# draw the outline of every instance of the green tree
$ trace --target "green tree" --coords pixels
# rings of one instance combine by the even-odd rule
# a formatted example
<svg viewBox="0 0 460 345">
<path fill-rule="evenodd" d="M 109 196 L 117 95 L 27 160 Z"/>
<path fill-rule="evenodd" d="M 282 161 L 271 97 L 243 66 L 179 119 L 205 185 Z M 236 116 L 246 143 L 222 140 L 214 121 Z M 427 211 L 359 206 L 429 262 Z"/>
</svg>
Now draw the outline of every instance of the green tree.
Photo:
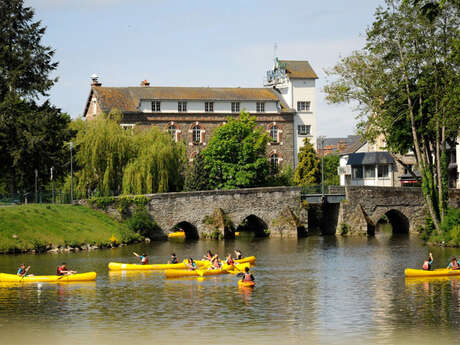
<svg viewBox="0 0 460 345">
<path fill-rule="evenodd" d="M 39 184 L 49 182 L 50 168 L 54 166 L 54 177 L 58 178 L 66 174 L 64 164 L 68 158 L 63 146 L 65 141 L 69 140 L 71 133 L 67 127 L 70 117 L 45 101 L 42 105 L 38 105 L 34 100 L 40 96 L 44 96 L 56 80 L 49 76 L 52 71 L 56 69 L 57 63 L 52 61 L 54 51 L 40 42 L 46 30 L 39 21 L 33 21 L 34 13 L 31 8 L 25 7 L 22 0 L 0 1 L 0 20 L 1 24 L 0 37 L 0 162 L 0 176 L 8 182 L 10 194 L 22 190 L 33 190 L 35 174 L 37 168 Z"/>
<path fill-rule="evenodd" d="M 208 189 L 208 183 L 209 179 L 208 172 L 204 167 L 204 159 L 203 155 L 200 151 L 195 157 L 192 164 L 189 167 L 186 176 L 185 181 L 185 185 L 184 187 L 186 191 L 191 191 L 204 190 Z"/>
<path fill-rule="evenodd" d="M 133 136 L 133 146 L 135 151 L 135 158 L 128 163 L 123 172 L 123 193 L 128 194 L 140 194 L 161 192 L 176 191 L 182 190 L 184 182 L 184 171 L 186 164 L 186 154 L 185 147 L 183 142 L 175 143 L 167 132 L 161 131 L 156 127 L 151 127 L 150 129 L 141 131 Z"/>
<path fill-rule="evenodd" d="M 133 146 L 132 132 L 121 127 L 117 118 L 121 116 L 118 111 L 114 110 L 109 114 L 101 114 L 95 119 L 86 122 L 86 126 L 79 131 L 75 139 L 76 151 L 75 159 L 77 164 L 75 176 L 76 178 L 76 190 L 83 195 L 94 192 L 100 195 L 115 195 L 120 194 L 122 190 L 123 174 L 124 169 L 130 160 L 135 159 L 135 149 Z"/>
<path fill-rule="evenodd" d="M 324 158 L 324 181 L 325 185 L 339 185 L 340 183 L 340 179 L 338 173 L 339 162 L 340 158 L 338 155 L 334 155 L 330 154 L 331 155 L 326 155 Z"/>
<path fill-rule="evenodd" d="M 248 112 L 241 112 L 239 119 L 229 118 L 226 124 L 216 129 L 206 149 L 202 151 L 204 162 L 204 168 L 208 173 L 209 178 L 208 183 L 208 189 L 229 189 L 261 186 L 265 185 L 269 174 L 269 163 L 266 156 L 266 148 L 269 138 L 262 128 L 257 127 L 255 117 L 251 117 Z"/>
<path fill-rule="evenodd" d="M 458 7 L 447 1 L 441 6 L 437 6 L 436 11 L 428 13 L 425 1 L 406 1 L 386 0 L 387 8 L 377 8 L 374 22 L 367 33 L 367 43 L 365 48 L 341 60 L 328 74 L 335 78 L 325 88 L 327 100 L 334 103 L 353 100 L 357 101 L 360 120 L 360 129 L 367 139 L 374 139 L 380 134 L 384 135 L 388 147 L 392 152 L 404 154 L 410 150 L 414 151 L 423 180 L 423 191 L 429 212 L 438 233 L 447 205 L 446 143 L 457 136 L 460 120 L 458 115 L 459 83 L 458 45 L 459 27 Z"/>
<path fill-rule="evenodd" d="M 318 157 L 313 145 L 312 145 L 309 140 L 307 136 L 304 140 L 304 146 L 299 150 L 298 157 L 298 162 L 294 177 L 294 182 L 299 185 L 311 185 L 318 184 L 321 178 L 320 161 L 319 157 Z"/>
</svg>

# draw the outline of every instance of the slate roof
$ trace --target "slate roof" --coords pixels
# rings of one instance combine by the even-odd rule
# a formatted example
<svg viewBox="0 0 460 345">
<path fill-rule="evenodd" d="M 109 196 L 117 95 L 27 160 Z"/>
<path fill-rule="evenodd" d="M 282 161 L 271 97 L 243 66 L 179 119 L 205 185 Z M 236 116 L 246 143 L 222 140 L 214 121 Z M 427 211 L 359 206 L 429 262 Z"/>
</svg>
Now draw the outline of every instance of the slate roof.
<svg viewBox="0 0 460 345">
<path fill-rule="evenodd" d="M 112 108 L 116 108 L 123 112 L 137 112 L 141 100 L 178 100 L 241 101 L 280 101 L 281 112 L 292 113 L 296 111 L 289 108 L 280 98 L 273 89 L 265 88 L 221 88 L 199 87 L 149 87 L 144 86 L 136 87 L 113 87 L 93 86 L 85 108 L 84 114 L 86 115 L 89 102 L 93 94 L 97 97 L 99 104 L 103 112 L 109 112 Z"/>
<path fill-rule="evenodd" d="M 356 166 L 362 165 L 385 164 L 394 164 L 395 160 L 389 152 L 370 152 L 354 153 L 350 154 L 348 158 L 347 165 Z"/>
<path fill-rule="evenodd" d="M 286 64 L 286 70 L 288 74 L 290 79 L 302 79 L 306 78 L 311 79 L 318 79 L 317 75 L 311 66 L 308 61 L 300 60 L 279 60 L 279 63 Z"/>
<path fill-rule="evenodd" d="M 366 142 L 363 138 L 358 136 L 355 140 L 355 141 L 351 143 L 344 149 L 340 152 L 340 155 L 346 155 L 354 153 L 363 146 Z"/>
</svg>

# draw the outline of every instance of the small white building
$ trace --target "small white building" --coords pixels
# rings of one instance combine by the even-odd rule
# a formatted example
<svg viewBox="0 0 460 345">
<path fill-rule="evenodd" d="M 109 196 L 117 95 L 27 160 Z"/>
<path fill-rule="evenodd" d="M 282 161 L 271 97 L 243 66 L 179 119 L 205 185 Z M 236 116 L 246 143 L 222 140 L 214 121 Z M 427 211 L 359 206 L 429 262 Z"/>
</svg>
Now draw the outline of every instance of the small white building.
<svg viewBox="0 0 460 345">
<path fill-rule="evenodd" d="M 389 187 L 399 185 L 395 178 L 396 165 L 393 157 L 388 151 L 375 151 L 375 147 L 367 142 L 359 141 L 346 150 L 340 156 L 339 173 L 341 186 L 349 185 L 352 186 L 376 186 Z"/>
</svg>

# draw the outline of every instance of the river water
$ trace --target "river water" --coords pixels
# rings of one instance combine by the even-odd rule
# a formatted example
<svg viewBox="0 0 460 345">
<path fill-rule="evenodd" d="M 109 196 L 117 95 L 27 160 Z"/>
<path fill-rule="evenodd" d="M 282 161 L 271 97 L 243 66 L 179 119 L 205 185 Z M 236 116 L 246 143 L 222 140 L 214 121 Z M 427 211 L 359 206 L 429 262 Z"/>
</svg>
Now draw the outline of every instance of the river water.
<svg viewBox="0 0 460 345">
<path fill-rule="evenodd" d="M 383 232 L 372 238 L 313 237 L 288 240 L 243 238 L 229 241 L 163 242 L 136 245 L 108 250 L 63 254 L 0 256 L 0 272 L 13 272 L 21 261 L 32 266 L 31 274 L 53 274 L 57 265 L 63 261 L 80 272 L 97 271 L 97 282 L 81 283 L 0 285 L 0 344 L 11 344 L 235 344 L 460 344 L 460 279 L 406 281 L 403 268 L 420 266 L 429 251 L 433 251 L 436 267 L 444 267 L 452 255 L 460 256 L 460 249 L 427 248 L 416 238 Z M 187 256 L 201 257 L 208 248 L 223 255 L 236 247 L 240 248 L 245 255 L 257 255 L 257 266 L 253 268 L 257 283 L 254 290 L 238 290 L 236 276 L 226 275 L 200 280 L 194 279 L 166 280 L 162 273 L 144 272 L 110 273 L 107 269 L 107 262 L 135 262 L 132 252 L 147 252 L 152 263 L 165 263 L 171 252 L 176 252 L 181 259 Z"/>
</svg>

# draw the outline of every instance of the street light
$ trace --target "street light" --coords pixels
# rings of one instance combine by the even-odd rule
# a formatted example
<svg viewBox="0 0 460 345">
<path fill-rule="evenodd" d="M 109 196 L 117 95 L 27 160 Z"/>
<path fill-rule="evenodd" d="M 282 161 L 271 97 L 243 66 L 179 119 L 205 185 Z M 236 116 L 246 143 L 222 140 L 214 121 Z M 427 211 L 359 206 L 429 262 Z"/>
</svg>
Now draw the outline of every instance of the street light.
<svg viewBox="0 0 460 345">
<path fill-rule="evenodd" d="M 73 142 L 70 142 L 70 159 L 71 177 L 71 188 L 70 192 L 71 194 L 71 204 L 73 204 L 73 155 L 72 157 Z"/>
<path fill-rule="evenodd" d="M 323 136 L 319 137 L 321 138 L 322 156 L 322 164 L 321 162 L 322 168 L 321 186 L 322 192 L 322 201 L 324 198 L 325 193 L 324 190 L 324 141 L 325 137 Z"/>
</svg>

